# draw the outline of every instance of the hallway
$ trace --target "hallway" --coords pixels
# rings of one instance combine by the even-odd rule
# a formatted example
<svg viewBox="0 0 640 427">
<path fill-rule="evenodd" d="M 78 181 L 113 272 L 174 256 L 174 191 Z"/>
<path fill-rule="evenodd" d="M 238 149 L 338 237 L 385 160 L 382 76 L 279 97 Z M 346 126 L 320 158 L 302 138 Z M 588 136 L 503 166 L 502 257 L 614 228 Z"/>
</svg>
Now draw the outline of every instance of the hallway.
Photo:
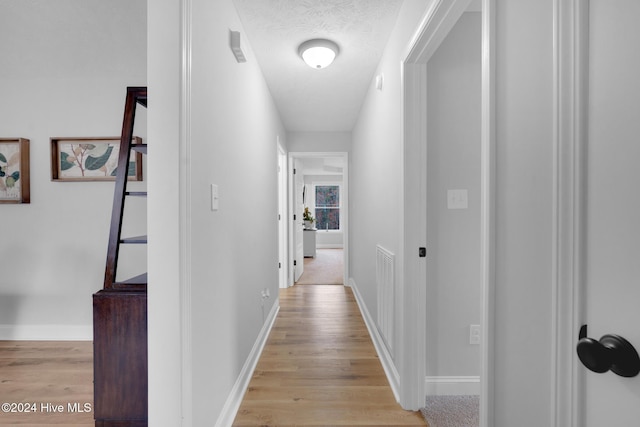
<svg viewBox="0 0 640 427">
<path fill-rule="evenodd" d="M 296 286 L 280 290 L 280 311 L 252 378 L 233 425 L 237 426 L 286 425 L 303 425 L 422 426 L 426 425 L 419 412 L 404 411 L 396 402 L 374 348 L 351 289 L 341 286 Z"/>
</svg>

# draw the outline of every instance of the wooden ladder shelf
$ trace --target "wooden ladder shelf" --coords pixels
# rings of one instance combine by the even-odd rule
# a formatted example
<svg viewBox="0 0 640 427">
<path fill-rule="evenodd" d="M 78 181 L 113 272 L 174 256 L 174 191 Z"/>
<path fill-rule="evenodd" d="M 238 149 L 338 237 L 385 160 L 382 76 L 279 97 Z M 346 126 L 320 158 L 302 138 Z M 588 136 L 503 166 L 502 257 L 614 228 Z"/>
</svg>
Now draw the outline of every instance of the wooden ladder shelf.
<svg viewBox="0 0 640 427">
<path fill-rule="evenodd" d="M 127 192 L 127 184 L 131 150 L 147 154 L 147 144 L 132 144 L 136 105 L 147 106 L 147 87 L 128 87 L 126 97 L 115 186 L 104 283 L 103 289 L 93 294 L 94 328 L 94 418 L 96 427 L 148 426 L 147 317 L 147 273 L 125 280 L 116 280 L 120 244 L 147 244 L 147 236 L 122 238 L 121 234 L 125 201 L 127 197 L 146 197 L 148 193 L 139 191 Z"/>
</svg>

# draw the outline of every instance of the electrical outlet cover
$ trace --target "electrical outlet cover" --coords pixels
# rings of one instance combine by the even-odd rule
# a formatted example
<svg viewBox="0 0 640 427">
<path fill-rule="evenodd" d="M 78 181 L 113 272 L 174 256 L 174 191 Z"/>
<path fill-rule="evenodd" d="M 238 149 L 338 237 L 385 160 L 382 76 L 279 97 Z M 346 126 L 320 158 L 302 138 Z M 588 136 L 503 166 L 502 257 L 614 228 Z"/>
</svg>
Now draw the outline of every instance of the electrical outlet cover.
<svg viewBox="0 0 640 427">
<path fill-rule="evenodd" d="M 469 332 L 470 330 L 469 340 L 469 344 L 474 345 L 478 345 L 480 344 L 481 334 L 481 329 L 480 325 L 470 325 Z"/>
<path fill-rule="evenodd" d="M 447 190 L 447 205 L 448 209 L 468 209 L 468 190 L 464 189 L 455 189 L 453 190 Z"/>
</svg>

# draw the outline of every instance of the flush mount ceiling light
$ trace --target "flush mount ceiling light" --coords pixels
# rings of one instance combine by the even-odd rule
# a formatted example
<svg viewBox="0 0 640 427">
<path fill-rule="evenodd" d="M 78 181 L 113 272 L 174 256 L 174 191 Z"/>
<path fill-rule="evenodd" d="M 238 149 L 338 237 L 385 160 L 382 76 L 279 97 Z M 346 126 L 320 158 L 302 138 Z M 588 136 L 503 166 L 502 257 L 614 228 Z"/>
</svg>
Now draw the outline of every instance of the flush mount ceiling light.
<svg viewBox="0 0 640 427">
<path fill-rule="evenodd" d="M 318 69 L 324 68 L 331 64 L 339 52 L 339 48 L 337 44 L 329 40 L 323 39 L 312 39 L 301 44 L 298 51 L 300 55 L 303 59 L 310 67 Z"/>
</svg>

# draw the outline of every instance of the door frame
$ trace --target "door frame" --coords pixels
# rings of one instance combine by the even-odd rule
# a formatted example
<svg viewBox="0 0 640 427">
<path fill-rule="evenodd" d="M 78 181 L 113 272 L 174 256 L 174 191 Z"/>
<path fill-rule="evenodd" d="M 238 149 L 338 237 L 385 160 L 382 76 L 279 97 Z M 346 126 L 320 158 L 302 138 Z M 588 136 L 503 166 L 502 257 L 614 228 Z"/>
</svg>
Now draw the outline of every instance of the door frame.
<svg viewBox="0 0 640 427">
<path fill-rule="evenodd" d="M 289 174 L 289 212 L 293 212 L 295 199 L 294 195 L 295 185 L 293 171 L 293 159 L 310 158 L 339 157 L 344 158 L 344 164 L 341 201 L 341 208 L 342 212 L 341 222 L 341 226 L 343 230 L 343 269 L 344 267 L 343 280 L 344 286 L 348 286 L 349 280 L 349 258 L 348 254 L 349 246 L 349 208 L 349 152 L 288 152 Z M 291 274 L 288 281 L 288 286 L 293 286 L 294 282 L 293 265 L 293 259 L 295 256 L 294 226 L 293 217 L 291 214 L 288 229 L 289 235 L 289 245 L 288 258 L 287 262 L 291 270 Z"/>
<path fill-rule="evenodd" d="M 277 141 L 278 177 L 278 245 L 279 260 L 282 264 L 279 269 L 279 288 L 284 288 L 288 287 L 289 268 L 287 268 L 288 262 L 288 229 L 287 224 L 289 223 L 288 194 L 288 164 L 287 153 L 278 136 Z"/>
<path fill-rule="evenodd" d="M 586 170 L 586 146 L 588 138 L 587 122 L 588 92 L 589 0 L 554 0 L 554 71 L 554 110 L 553 145 L 554 149 L 553 246 L 552 319 L 552 356 L 551 425 L 557 427 L 578 427 L 584 425 L 581 409 L 583 376 L 575 351 L 580 325 L 584 324 L 584 296 L 583 283 L 585 263 L 584 258 L 584 242 Z"/>
<path fill-rule="evenodd" d="M 402 270 L 400 298 L 404 309 L 400 320 L 401 328 L 399 360 L 400 368 L 400 402 L 405 409 L 417 409 L 424 405 L 425 362 L 426 354 L 426 287 L 426 264 L 423 258 L 418 258 L 418 247 L 427 247 L 426 234 L 426 116 L 427 83 L 426 63 L 467 8 L 471 0 L 437 0 L 429 8 L 402 61 L 404 158 L 404 190 L 402 247 L 404 264 Z M 489 427 L 493 425 L 494 368 L 493 361 L 495 246 L 495 77 L 494 39 L 495 11 L 494 0 L 482 0 L 482 30 L 481 181 L 481 256 L 482 312 L 480 418 L 480 427 Z M 420 212 L 418 219 L 414 212 Z"/>
<path fill-rule="evenodd" d="M 296 229 L 296 201 L 296 186 L 294 168 L 295 170 L 295 158 L 290 151 L 288 154 L 288 179 L 288 223 L 287 227 L 289 239 L 288 245 L 287 270 L 288 272 L 287 287 L 290 287 L 294 285 L 296 280 L 296 272 L 294 264 L 297 254 Z"/>
</svg>

